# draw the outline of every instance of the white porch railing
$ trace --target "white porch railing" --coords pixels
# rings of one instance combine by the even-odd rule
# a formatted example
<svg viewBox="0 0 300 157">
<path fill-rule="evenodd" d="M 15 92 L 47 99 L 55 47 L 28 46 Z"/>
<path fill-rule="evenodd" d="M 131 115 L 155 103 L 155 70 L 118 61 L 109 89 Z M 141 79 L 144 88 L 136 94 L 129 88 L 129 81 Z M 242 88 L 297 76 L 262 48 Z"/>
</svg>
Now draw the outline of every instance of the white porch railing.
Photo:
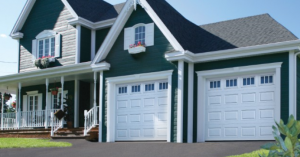
<svg viewBox="0 0 300 157">
<path fill-rule="evenodd" d="M 99 106 L 95 106 L 97 107 L 94 107 L 88 111 L 86 109 L 84 112 L 85 123 L 84 124 L 84 136 L 86 136 L 89 131 L 98 124 L 98 118 L 97 118 L 98 116 Z"/>
<path fill-rule="evenodd" d="M 39 111 L 25 111 L 21 112 L 20 117 L 20 127 L 23 128 L 32 128 L 41 127 L 45 127 L 46 110 L 43 110 Z"/>
<path fill-rule="evenodd" d="M 51 116 L 50 120 L 51 118 L 51 136 L 54 136 L 54 133 L 58 131 L 59 129 L 63 127 L 63 121 L 58 119 L 58 117 L 57 119 L 55 115 L 54 117 L 54 114 L 57 110 L 55 112 L 51 112 L 50 114 Z"/>
<path fill-rule="evenodd" d="M 16 114 L 18 113 L 14 112 L 15 113 L 3 113 L 3 123 L 0 118 L 0 123 L 3 128 L 3 130 L 10 130 L 17 129 L 16 116 L 17 118 Z M 0 116 L 1 118 L 1 114 L 0 112 Z"/>
</svg>

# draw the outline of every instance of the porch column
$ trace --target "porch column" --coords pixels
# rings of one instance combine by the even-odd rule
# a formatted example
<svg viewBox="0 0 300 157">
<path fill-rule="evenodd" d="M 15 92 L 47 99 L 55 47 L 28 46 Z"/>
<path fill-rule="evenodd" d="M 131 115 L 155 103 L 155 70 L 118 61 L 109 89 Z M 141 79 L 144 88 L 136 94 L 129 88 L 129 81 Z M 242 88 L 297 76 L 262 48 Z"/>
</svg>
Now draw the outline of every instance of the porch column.
<svg viewBox="0 0 300 157">
<path fill-rule="evenodd" d="M 94 105 L 93 103 L 94 107 L 94 112 L 95 110 L 94 117 L 94 122 L 92 123 L 96 124 L 97 120 L 97 113 L 96 110 L 97 112 L 96 107 L 97 106 L 96 99 L 96 93 L 97 89 L 96 91 L 97 85 L 97 72 L 94 72 Z"/>
<path fill-rule="evenodd" d="M 17 91 L 19 92 L 18 97 L 18 103 L 16 108 L 18 108 L 17 111 L 17 121 L 18 119 L 17 124 L 17 128 L 19 129 L 20 128 L 21 116 L 21 96 L 22 98 L 21 92 L 22 84 L 23 83 L 19 82 L 18 87 L 19 90 Z"/>
<path fill-rule="evenodd" d="M 3 124 L 4 126 L 3 121 L 3 117 L 4 111 L 3 113 L 4 105 L 4 93 L 2 96 L 1 109 L 1 130 L 3 130 Z"/>
<path fill-rule="evenodd" d="M 179 61 L 178 64 L 178 98 L 177 115 L 177 143 L 182 143 L 183 141 L 183 99 L 184 81 L 184 61 Z"/>
<path fill-rule="evenodd" d="M 102 142 L 102 116 L 103 100 L 103 71 L 100 72 L 99 85 L 99 122 L 98 133 L 99 131 L 98 138 L 98 142 Z"/>
<path fill-rule="evenodd" d="M 49 80 L 47 77 L 46 82 L 46 99 L 45 114 L 45 127 L 47 130 L 48 126 L 48 118 L 49 120 L 48 115 L 48 110 L 49 106 L 48 101 L 49 97 L 48 99 L 49 84 Z"/>
<path fill-rule="evenodd" d="M 64 111 L 64 76 L 61 76 L 61 110 Z M 62 126 L 63 129 L 64 119 L 61 120 Z"/>
</svg>

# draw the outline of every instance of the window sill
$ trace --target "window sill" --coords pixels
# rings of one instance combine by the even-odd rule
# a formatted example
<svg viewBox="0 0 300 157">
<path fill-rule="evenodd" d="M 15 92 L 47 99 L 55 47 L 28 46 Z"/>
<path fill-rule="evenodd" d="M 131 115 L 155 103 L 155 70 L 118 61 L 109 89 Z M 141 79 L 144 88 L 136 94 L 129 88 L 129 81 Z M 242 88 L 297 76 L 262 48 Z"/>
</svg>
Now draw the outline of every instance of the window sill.
<svg viewBox="0 0 300 157">
<path fill-rule="evenodd" d="M 129 54 L 137 54 L 143 52 L 147 51 L 146 50 L 146 48 L 142 46 L 137 46 L 139 47 L 129 48 L 128 50 Z"/>
</svg>

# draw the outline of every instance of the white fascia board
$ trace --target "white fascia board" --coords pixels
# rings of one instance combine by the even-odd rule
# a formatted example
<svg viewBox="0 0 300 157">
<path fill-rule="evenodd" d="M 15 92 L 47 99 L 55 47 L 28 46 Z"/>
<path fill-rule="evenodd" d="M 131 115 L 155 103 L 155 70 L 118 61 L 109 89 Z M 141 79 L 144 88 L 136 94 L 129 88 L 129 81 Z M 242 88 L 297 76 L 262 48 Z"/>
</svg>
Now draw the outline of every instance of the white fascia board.
<svg viewBox="0 0 300 157">
<path fill-rule="evenodd" d="M 27 0 L 27 1 L 24 7 L 19 16 L 17 21 L 14 26 L 12 32 L 11 30 L 10 36 L 14 39 L 18 39 L 23 38 L 23 34 L 20 32 L 19 32 L 22 28 L 28 16 L 36 1 L 37 0 Z"/>
<path fill-rule="evenodd" d="M 106 71 L 110 69 L 110 67 L 111 67 L 109 63 L 105 62 L 102 63 L 94 64 L 91 65 L 91 66 L 94 72 L 102 71 Z"/>
<path fill-rule="evenodd" d="M 116 19 L 116 18 L 106 20 L 102 21 L 96 22 L 95 23 L 81 17 L 76 17 L 78 18 L 74 18 L 69 20 L 68 21 L 69 24 L 74 26 L 75 25 L 80 25 L 88 28 L 94 30 L 102 29 L 104 28 L 111 27 L 114 23 Z"/>
<path fill-rule="evenodd" d="M 198 54 L 194 54 L 194 53 L 188 51 L 180 52 L 174 52 L 166 54 L 165 57 L 168 61 L 175 61 L 185 59 L 187 59 L 194 63 L 198 63 L 214 61 L 221 60 L 236 58 L 240 58 L 245 57 L 263 55 L 270 54 L 274 53 L 287 52 L 291 50 L 295 50 L 299 51 L 300 44 L 300 40 L 292 40 L 294 41 L 289 41 L 276 43 L 261 45 L 245 47 L 226 50 L 217 51 L 211 52 L 206 52 Z"/>
<path fill-rule="evenodd" d="M 93 61 L 92 60 L 92 64 L 96 64 L 98 62 L 102 60 L 106 57 L 113 45 L 125 24 L 126 22 L 129 18 L 134 9 L 133 8 L 131 1 L 130 0 L 126 2 L 121 12 L 117 18 L 115 22 L 109 32 L 102 45 L 98 51 Z"/>
<path fill-rule="evenodd" d="M 64 66 L 51 68 L 40 70 L 29 72 L 10 75 L 0 77 L 0 84 L 14 82 L 21 82 L 29 80 L 36 80 L 48 77 L 55 77 L 65 75 L 69 75 L 78 74 L 82 73 L 93 72 L 90 62 L 85 62 L 87 63 L 83 63 L 77 64 Z"/>
<path fill-rule="evenodd" d="M 225 74 L 228 76 L 228 74 L 233 73 L 236 75 L 238 73 L 246 73 L 251 72 L 251 71 L 256 73 L 260 71 L 270 71 L 274 70 L 275 73 L 276 68 L 280 68 L 282 64 L 282 62 L 277 62 L 275 63 L 261 64 L 255 65 L 245 66 L 229 68 L 219 69 L 203 71 L 198 71 L 196 72 L 199 77 L 201 76 L 202 77 L 209 78 L 213 76 L 219 76 Z"/>
<path fill-rule="evenodd" d="M 132 0 L 128 0 L 124 6 L 121 12 L 117 18 L 111 29 L 108 34 L 99 50 L 98 50 L 97 54 L 95 58 L 92 62 L 92 64 L 94 64 L 104 59 L 107 55 L 111 49 L 117 38 L 134 9 L 133 1 Z M 175 49 L 179 51 L 184 51 L 183 47 L 182 47 L 173 35 L 161 20 L 155 12 L 151 7 L 146 0 L 140 0 L 139 3 L 144 9 L 158 27 L 166 37 L 171 44 L 174 48 Z"/>
<path fill-rule="evenodd" d="M 145 81 L 154 80 L 165 79 L 169 77 L 167 76 L 172 76 L 173 70 L 169 70 L 165 71 L 155 72 L 150 73 L 134 74 L 136 75 L 123 76 L 107 78 L 106 79 L 108 83 L 117 83 L 115 82 L 122 83 L 128 83 L 133 81 L 134 80 Z"/>
<path fill-rule="evenodd" d="M 67 0 L 61 0 L 63 4 L 64 4 L 67 9 L 71 14 L 74 18 L 78 18 L 78 15 L 77 14 L 68 2 Z"/>
</svg>

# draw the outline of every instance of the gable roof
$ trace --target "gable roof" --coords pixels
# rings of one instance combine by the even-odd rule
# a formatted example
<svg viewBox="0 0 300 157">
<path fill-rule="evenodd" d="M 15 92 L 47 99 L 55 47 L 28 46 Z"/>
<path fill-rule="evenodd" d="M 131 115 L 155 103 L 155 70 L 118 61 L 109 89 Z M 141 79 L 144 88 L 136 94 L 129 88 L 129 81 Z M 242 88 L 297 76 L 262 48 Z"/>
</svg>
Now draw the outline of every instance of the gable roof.
<svg viewBox="0 0 300 157">
<path fill-rule="evenodd" d="M 194 53 L 199 53 L 222 50 L 230 49 L 249 46 L 260 45 L 266 44 L 287 41 L 296 40 L 299 39 L 288 30 L 272 18 L 267 14 L 243 18 L 210 24 L 206 25 L 198 26 L 188 20 L 184 17 L 168 3 L 164 0 L 146 0 L 149 4 L 164 23 L 167 27 L 184 49 L 190 51 Z"/>
<path fill-rule="evenodd" d="M 92 22 L 97 22 L 114 18 L 116 18 L 119 14 L 121 10 L 125 3 L 118 4 L 116 5 L 112 5 L 109 3 L 102 0 L 67 0 L 67 1 L 77 15 L 78 16 L 83 18 Z"/>
</svg>

